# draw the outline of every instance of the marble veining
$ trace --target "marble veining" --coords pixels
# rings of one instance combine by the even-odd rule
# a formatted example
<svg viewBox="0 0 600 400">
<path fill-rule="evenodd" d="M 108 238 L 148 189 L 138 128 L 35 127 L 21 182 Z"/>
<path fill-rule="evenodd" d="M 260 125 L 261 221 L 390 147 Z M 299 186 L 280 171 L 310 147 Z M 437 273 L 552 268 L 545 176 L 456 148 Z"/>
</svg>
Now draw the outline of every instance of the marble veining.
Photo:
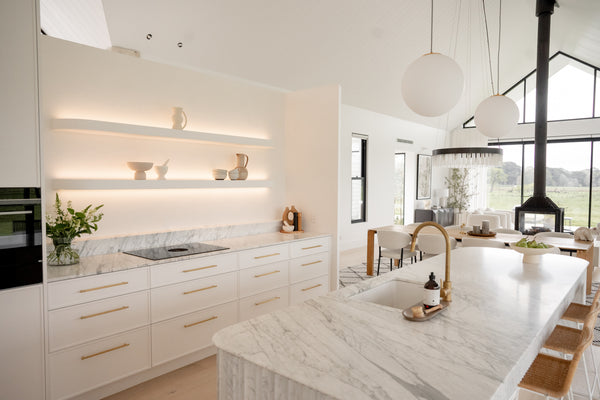
<svg viewBox="0 0 600 400">
<path fill-rule="evenodd" d="M 81 257 L 78 264 L 67 266 L 48 266 L 48 282 L 107 273 L 148 266 L 157 265 L 162 263 L 179 261 L 194 258 L 204 257 L 277 244 L 306 239 L 329 236 L 325 234 L 300 232 L 291 234 L 277 233 L 266 233 L 207 241 L 202 243 L 225 247 L 228 249 L 207 253 L 178 257 L 155 261 L 118 252 L 118 253 Z"/>
<path fill-rule="evenodd" d="M 97 238 L 93 236 L 85 239 L 78 239 L 73 242 L 74 247 L 78 250 L 81 257 L 86 257 L 98 255 L 119 253 L 125 251 L 163 246 L 169 246 L 187 243 L 209 241 L 235 237 L 278 232 L 281 225 L 281 220 L 259 223 L 232 225 L 206 226 L 195 229 L 152 233 L 127 236 L 122 236 L 103 238 Z"/>
<path fill-rule="evenodd" d="M 555 255 L 543 255 L 540 265 L 522 264 L 522 255 L 510 250 L 472 247 L 455 249 L 452 253 L 453 302 L 447 310 L 428 322 L 411 322 L 404 319 L 401 310 L 353 299 L 354 295 L 394 279 L 425 282 L 430 271 L 443 277 L 444 255 L 438 256 L 304 303 L 231 326 L 217 333 L 212 339 L 219 350 L 220 398 L 279 398 L 302 399 L 305 393 L 307 398 L 358 399 L 508 399 L 567 305 L 572 299 L 583 300 L 587 262 L 578 258 Z M 260 377 L 262 384 L 256 385 L 255 378 Z"/>
</svg>

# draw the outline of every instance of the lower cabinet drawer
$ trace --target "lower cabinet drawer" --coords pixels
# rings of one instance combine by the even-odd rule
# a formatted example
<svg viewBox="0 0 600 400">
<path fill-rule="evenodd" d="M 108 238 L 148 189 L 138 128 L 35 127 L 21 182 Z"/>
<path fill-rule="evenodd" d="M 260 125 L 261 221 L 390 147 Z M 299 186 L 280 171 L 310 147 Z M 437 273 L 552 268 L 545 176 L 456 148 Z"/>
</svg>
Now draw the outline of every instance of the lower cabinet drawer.
<svg viewBox="0 0 600 400">
<path fill-rule="evenodd" d="M 49 310 L 93 301 L 148 289 L 149 278 L 148 267 L 127 270 L 55 282 L 48 283 L 48 308 Z"/>
<path fill-rule="evenodd" d="M 149 324 L 149 311 L 148 290 L 84 304 L 55 310 L 49 312 L 49 348 L 50 352 L 63 348 L 137 328 Z"/>
<path fill-rule="evenodd" d="M 290 304 L 296 304 L 308 300 L 308 299 L 327 294 L 329 283 L 327 274 L 313 279 L 300 282 L 290 286 Z"/>
<path fill-rule="evenodd" d="M 328 273 L 329 269 L 330 252 L 325 252 L 312 255 L 310 255 L 290 260 L 290 282 L 293 284 L 302 281 L 320 276 Z"/>
<path fill-rule="evenodd" d="M 280 262 L 239 270 L 240 282 L 239 296 L 244 297 L 263 292 L 270 289 L 289 285 L 288 271 L 289 269 L 287 260 Z"/>
<path fill-rule="evenodd" d="M 267 291 L 256 295 L 240 299 L 240 320 L 244 320 L 253 318 L 263 314 L 287 307 L 289 303 L 289 290 L 288 285 L 284 287 Z"/>
<path fill-rule="evenodd" d="M 54 400 L 67 398 L 82 393 L 140 371 L 150 367 L 150 334 L 148 326 L 139 329 L 65 350 L 56 352 L 49 355 L 49 372 L 50 398 Z"/>
<path fill-rule="evenodd" d="M 237 299 L 237 272 L 234 272 L 200 279 L 151 289 L 152 311 L 152 322 L 156 322 L 231 301 Z"/>
<path fill-rule="evenodd" d="M 237 322 L 237 301 L 232 302 L 189 314 L 152 325 L 152 362 L 154 366 L 206 347 L 212 344 L 212 336 L 219 330 Z"/>
</svg>

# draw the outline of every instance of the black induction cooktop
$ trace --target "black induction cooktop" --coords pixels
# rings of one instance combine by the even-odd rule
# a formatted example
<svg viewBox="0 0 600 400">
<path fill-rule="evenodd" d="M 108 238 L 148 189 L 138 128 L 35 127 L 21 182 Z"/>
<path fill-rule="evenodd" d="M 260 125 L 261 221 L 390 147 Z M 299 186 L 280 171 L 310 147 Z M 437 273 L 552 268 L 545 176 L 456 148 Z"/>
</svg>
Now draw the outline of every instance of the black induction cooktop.
<svg viewBox="0 0 600 400">
<path fill-rule="evenodd" d="M 229 248 L 219 246 L 201 243 L 188 243 L 185 244 L 153 248 L 125 251 L 124 253 L 152 260 L 159 260 L 190 255 L 198 254 L 222 250 L 226 250 Z"/>
</svg>

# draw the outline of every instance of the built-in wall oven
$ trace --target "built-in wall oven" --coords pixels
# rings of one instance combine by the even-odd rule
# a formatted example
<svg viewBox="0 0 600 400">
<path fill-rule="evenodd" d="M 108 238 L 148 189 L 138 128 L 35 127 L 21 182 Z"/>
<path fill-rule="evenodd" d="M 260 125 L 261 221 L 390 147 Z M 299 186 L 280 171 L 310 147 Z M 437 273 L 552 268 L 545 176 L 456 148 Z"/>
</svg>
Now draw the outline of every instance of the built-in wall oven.
<svg viewBox="0 0 600 400">
<path fill-rule="evenodd" d="M 0 289 L 3 289 L 39 283 L 43 280 L 42 230 L 41 225 L 42 221 L 40 188 L 0 188 Z"/>
</svg>

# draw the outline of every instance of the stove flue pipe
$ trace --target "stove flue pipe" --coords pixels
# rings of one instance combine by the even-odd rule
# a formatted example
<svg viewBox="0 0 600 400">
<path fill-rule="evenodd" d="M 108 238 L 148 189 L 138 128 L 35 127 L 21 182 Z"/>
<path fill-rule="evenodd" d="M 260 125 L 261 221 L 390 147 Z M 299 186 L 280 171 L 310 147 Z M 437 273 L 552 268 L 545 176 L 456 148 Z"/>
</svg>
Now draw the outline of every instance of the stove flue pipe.
<svg viewBox="0 0 600 400">
<path fill-rule="evenodd" d="M 537 0 L 536 9 L 536 14 L 538 21 L 537 58 L 536 89 L 535 138 L 534 169 L 534 188 L 533 197 L 546 197 L 546 157 L 547 135 L 547 116 L 548 94 L 549 64 L 550 33 L 551 29 L 551 17 L 554 11 L 555 0 Z"/>
</svg>

